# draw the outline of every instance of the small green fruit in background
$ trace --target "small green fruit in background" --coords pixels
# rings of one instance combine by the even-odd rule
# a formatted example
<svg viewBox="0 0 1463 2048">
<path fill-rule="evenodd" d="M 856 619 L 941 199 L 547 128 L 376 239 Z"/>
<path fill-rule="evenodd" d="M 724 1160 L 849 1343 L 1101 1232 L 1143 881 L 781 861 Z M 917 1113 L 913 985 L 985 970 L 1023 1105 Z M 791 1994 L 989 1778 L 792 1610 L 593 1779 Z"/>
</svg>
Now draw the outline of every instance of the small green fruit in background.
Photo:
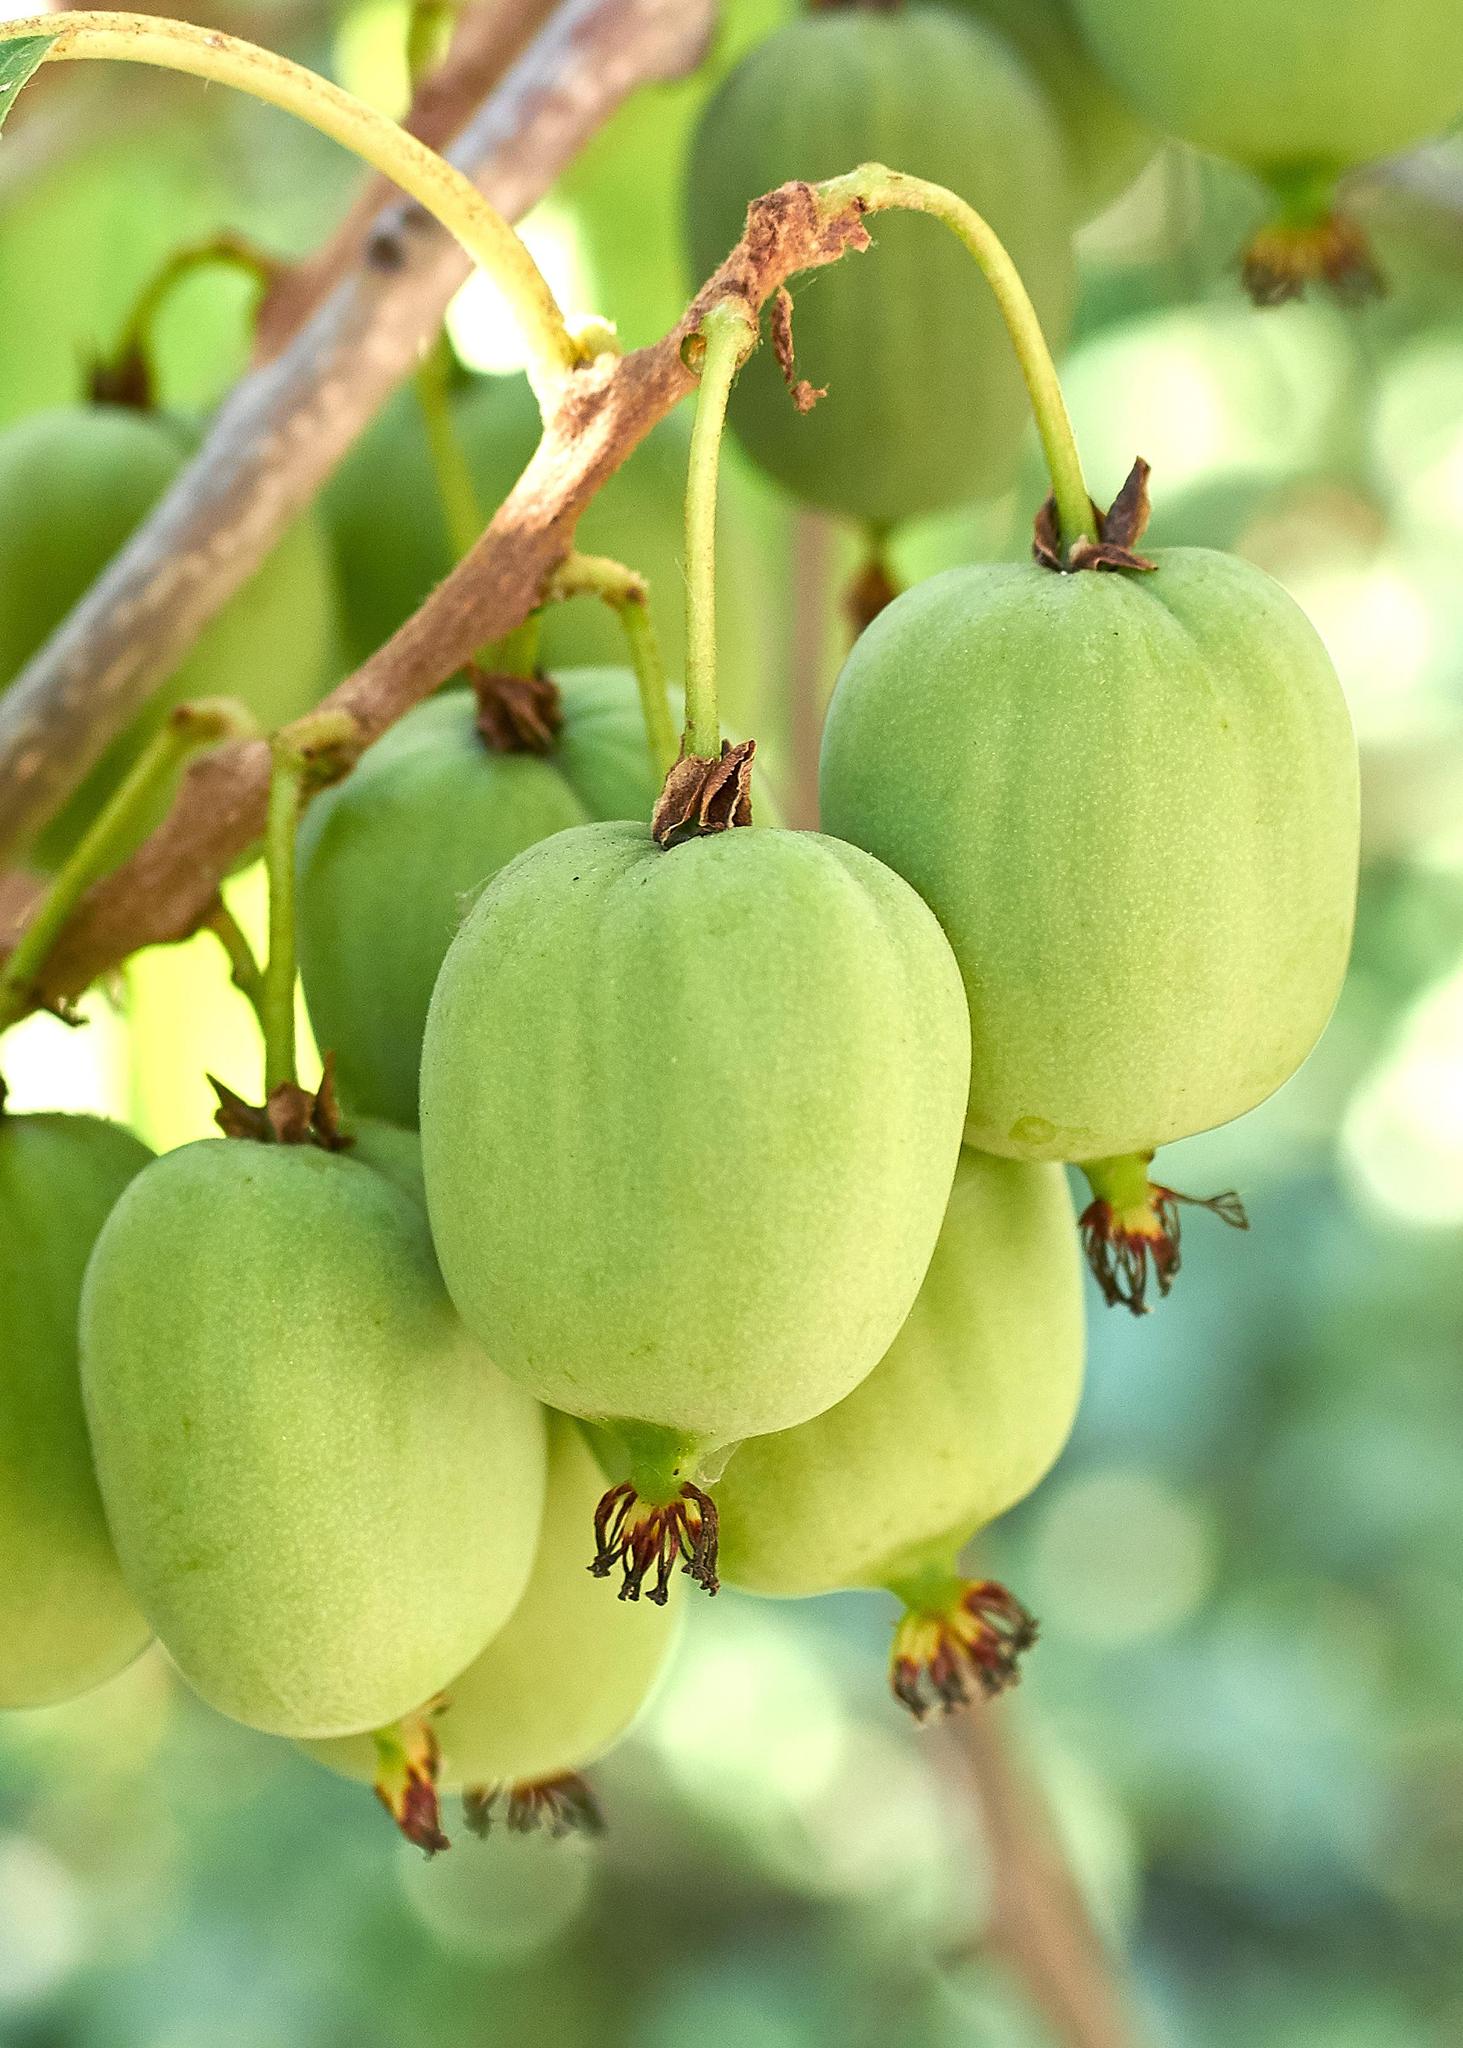
<svg viewBox="0 0 1463 2048">
<path fill-rule="evenodd" d="M 1069 1435 L 1082 1388 L 1083 1338 L 1080 1267 L 1065 1176 L 1060 1168 L 997 1159 L 963 1149 L 941 1235 L 916 1304 L 879 1366 L 841 1402 L 799 1427 L 747 1442 L 734 1454 L 719 1485 L 723 1572 L 729 1584 L 779 1597 L 885 1586 L 907 1598 L 910 1613 L 896 1645 L 896 1686 L 915 1711 L 924 1712 L 926 1684 L 947 1707 L 967 1699 L 970 1681 L 992 1693 L 1015 1675 L 1015 1657 L 1030 1638 L 1030 1621 L 1002 1589 L 960 1578 L 958 1554 L 974 1534 L 1030 1492 L 1054 1463 Z"/>
<path fill-rule="evenodd" d="M 1053 342 L 1064 334 L 1075 292 L 1066 175 L 1060 132 L 1041 91 L 1002 39 L 965 16 L 917 6 L 885 15 L 856 9 L 825 12 L 792 23 L 757 48 L 726 80 L 702 117 L 688 167 L 688 229 L 694 272 L 708 276 L 742 234 L 748 202 L 791 178 L 824 180 L 872 159 L 949 187 L 983 213 L 1010 250 Z M 728 416 L 753 459 L 795 496 L 842 516 L 882 528 L 998 491 L 1012 480 L 1029 414 L 1020 374 L 991 292 L 967 253 L 942 225 L 927 218 L 887 214 L 875 222 L 873 250 L 811 275 L 795 293 L 794 333 L 800 374 L 828 393 L 806 416 L 794 409 L 770 347 L 761 348 L 741 372 Z"/>
<path fill-rule="evenodd" d="M 1093 218 L 1125 190 L 1153 155 L 1156 136 L 1114 88 L 1085 43 L 1074 18 L 1073 0 L 963 0 L 964 5 L 1008 40 L 1046 94 L 1059 123 L 1066 151 L 1071 202 L 1078 222 Z"/>
<path fill-rule="evenodd" d="M 150 1640 L 149 1626 L 128 1593 L 105 1523 L 88 1444 L 78 1370 L 76 1321 L 83 1274 L 94 1241 L 116 1199 L 153 1155 L 120 1126 L 82 1115 L 6 1115 L 0 1109 L 0 1537 L 5 1563 L 0 1579 L 0 1708 L 48 1706 L 89 1690 L 128 1666 Z"/>
<path fill-rule="evenodd" d="M 631 1482 L 606 1502 L 599 1567 L 623 1562 L 630 1596 L 654 1565 L 660 1593 L 677 1551 L 714 1588 L 712 1504 L 694 1482 L 713 1449 L 806 1419 L 845 1395 L 878 1361 L 913 1303 L 936 1240 L 958 1148 L 969 1041 L 957 973 L 934 918 L 903 882 L 855 849 L 815 834 L 735 829 L 661 850 L 643 826 L 599 823 L 561 834 L 523 854 L 486 889 L 448 952 L 429 1013 L 422 1068 L 422 1135 L 433 1234 L 452 1298 L 500 1367 L 551 1406 L 613 1427 L 631 1462 Z"/>
<path fill-rule="evenodd" d="M 84 1390 L 103 1499 L 129 1586 L 186 1679 L 216 1708 L 264 1731 L 300 1737 L 345 1734 L 384 1725 L 412 1709 L 465 1667 L 508 1617 L 527 1582 L 541 1514 L 545 1455 L 540 1411 L 497 1373 L 457 1320 L 443 1291 L 421 1210 L 384 1175 L 342 1153 L 237 1139 L 194 1143 L 160 1159 L 133 1183 L 99 1238 L 86 1278 L 81 1319 Z"/>
<path fill-rule="evenodd" d="M 1463 110 L 1463 11 L 1449 0 L 1351 0 L 1231 0 L 1220 12 L 1188 0 L 1072 0 L 1092 51 L 1136 109 L 1165 132 L 1252 169 L 1276 190 L 1281 218 L 1251 249 L 1247 278 L 1262 303 L 1286 298 L 1312 278 L 1351 288 L 1375 282 L 1364 240 L 1353 224 L 1332 212 L 1337 181 L 1345 171 L 1415 145 L 1448 129 Z"/>
<path fill-rule="evenodd" d="M 952 569 L 898 598 L 854 646 L 836 686 L 823 741 L 820 790 L 825 826 L 876 854 L 916 887 L 940 919 L 965 977 L 973 1040 L 968 1139 L 985 1150 L 1014 1158 L 1110 1163 L 1241 1116 L 1289 1078 L 1314 1045 L 1336 1001 L 1349 954 L 1358 864 L 1358 768 L 1350 720 L 1334 669 L 1313 627 L 1279 585 L 1245 562 L 1204 549 L 1156 550 L 1156 573 L 1057 573 L 1032 565 Z"/>
<path fill-rule="evenodd" d="M 21 420 L 0 435 L 0 690 L 6 687 L 100 574 L 183 466 L 189 453 L 185 431 L 166 419 L 111 405 L 59 408 Z M 334 597 L 324 540 L 312 518 L 292 525 L 259 570 L 204 631 L 182 663 L 124 735 L 110 747 L 68 804 L 38 837 L 31 854 L 41 864 L 54 867 L 64 858 L 173 705 L 195 697 L 230 697 L 245 703 L 268 730 L 307 710 L 323 691 L 334 646 Z"/>
<path fill-rule="evenodd" d="M 439 1791 L 467 1793 L 469 1814 L 481 1823 L 500 1801 L 511 1827 L 544 1824 L 555 1829 L 597 1816 L 592 1795 L 576 1776 L 612 1748 L 634 1720 L 665 1664 L 679 1624 L 678 1608 L 608 1601 L 584 1567 L 584 1532 L 604 1487 L 604 1477 L 577 1427 L 563 1418 L 550 1418 L 548 1479 L 542 1531 L 530 1581 L 511 1617 L 479 1657 L 446 1688 L 444 1700 L 413 1719 L 427 1726 L 386 1732 L 386 1742 L 366 1736 L 309 1745 L 312 1755 L 342 1774 L 377 1786 L 383 1801 L 404 1826 L 425 1801 L 422 1788 L 389 1773 L 399 1757 L 427 1754 L 420 1776 Z"/>
</svg>

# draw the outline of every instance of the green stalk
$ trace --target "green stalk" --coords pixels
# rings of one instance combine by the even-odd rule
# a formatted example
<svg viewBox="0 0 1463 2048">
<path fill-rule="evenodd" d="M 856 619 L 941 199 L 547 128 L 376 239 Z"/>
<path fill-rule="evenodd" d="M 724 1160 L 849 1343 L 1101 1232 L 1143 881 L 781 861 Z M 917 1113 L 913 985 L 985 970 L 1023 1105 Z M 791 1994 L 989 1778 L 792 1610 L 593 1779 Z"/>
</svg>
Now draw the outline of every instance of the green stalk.
<svg viewBox="0 0 1463 2048">
<path fill-rule="evenodd" d="M 756 329 L 744 306 L 726 299 L 710 307 L 701 325 L 700 382 L 689 456 L 685 508 L 687 602 L 686 723 L 682 750 L 686 755 L 715 760 L 721 752 L 716 671 L 716 515 L 720 452 L 729 395 L 738 367 L 756 340 Z"/>
<path fill-rule="evenodd" d="M 78 901 L 96 880 L 121 863 L 135 843 L 139 820 L 150 815 L 159 795 L 191 753 L 226 739 L 250 737 L 257 729 L 247 710 L 233 701 L 205 700 L 177 707 L 144 748 L 138 759 L 62 865 L 0 974 L 0 1031 L 30 1012 L 42 970 Z"/>
<path fill-rule="evenodd" d="M 240 235 L 225 232 L 199 242 L 186 245 L 173 252 L 138 294 L 109 363 L 124 367 L 133 361 L 144 367 L 150 383 L 154 351 L 154 329 L 159 314 L 179 283 L 196 271 L 211 268 L 233 268 L 254 280 L 262 290 L 267 289 L 278 267 L 268 255 Z"/>
<path fill-rule="evenodd" d="M 461 560 L 472 550 L 485 525 L 471 469 L 453 418 L 451 399 L 452 352 L 445 331 L 441 331 L 416 372 L 415 388 L 426 431 L 437 493 L 454 558 Z"/>
<path fill-rule="evenodd" d="M 265 845 L 268 886 L 268 953 L 262 976 L 259 1010 L 264 1041 L 266 1098 L 282 1085 L 296 1083 L 295 991 L 296 973 L 295 916 L 296 843 L 305 765 L 300 754 L 285 741 L 273 740 Z"/>
<path fill-rule="evenodd" d="M 939 186 L 871 162 L 816 187 L 823 209 L 834 215 L 855 204 L 867 212 L 897 209 L 921 212 L 939 220 L 959 238 L 980 267 L 996 299 L 1025 382 L 1050 475 L 1061 535 L 1069 547 L 1079 539 L 1096 540 L 1095 520 L 1075 438 L 1054 363 L 1034 307 L 1017 270 L 1003 244 L 983 217 L 955 194 Z"/>
<path fill-rule="evenodd" d="M 550 581 L 548 596 L 555 600 L 584 595 L 596 597 L 615 610 L 625 635 L 631 666 L 634 671 L 652 766 L 662 781 L 677 757 L 678 737 L 672 712 L 664 663 L 650 607 L 646 578 L 613 559 L 576 553 L 567 557 Z"/>
</svg>

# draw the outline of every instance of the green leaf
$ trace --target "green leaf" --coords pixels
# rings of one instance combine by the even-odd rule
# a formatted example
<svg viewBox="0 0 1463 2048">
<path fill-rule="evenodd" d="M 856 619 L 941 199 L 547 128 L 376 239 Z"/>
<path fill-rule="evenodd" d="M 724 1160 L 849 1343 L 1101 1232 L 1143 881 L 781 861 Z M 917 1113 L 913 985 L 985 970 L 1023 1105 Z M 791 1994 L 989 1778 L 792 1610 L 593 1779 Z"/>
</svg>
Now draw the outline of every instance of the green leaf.
<svg viewBox="0 0 1463 2048">
<path fill-rule="evenodd" d="M 0 127 L 1 129 L 22 88 L 42 63 L 56 38 L 52 36 L 32 36 L 0 42 Z"/>
</svg>

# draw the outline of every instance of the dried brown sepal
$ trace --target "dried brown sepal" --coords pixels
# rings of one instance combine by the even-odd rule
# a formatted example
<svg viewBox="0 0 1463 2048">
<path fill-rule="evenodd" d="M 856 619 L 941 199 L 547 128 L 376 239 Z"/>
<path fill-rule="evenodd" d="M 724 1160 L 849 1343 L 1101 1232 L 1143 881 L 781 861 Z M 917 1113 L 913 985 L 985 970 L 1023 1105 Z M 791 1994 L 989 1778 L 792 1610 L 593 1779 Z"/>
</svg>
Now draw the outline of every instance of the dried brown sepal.
<svg viewBox="0 0 1463 2048">
<path fill-rule="evenodd" d="M 896 1697 L 920 1722 L 936 1711 L 947 1714 L 980 1698 L 991 1699 L 1020 1680 L 1019 1659 L 1038 1640 L 1037 1622 L 1003 1585 L 989 1579 L 966 1584 L 949 1606 L 937 1614 L 909 1609 L 896 1627 L 891 1663 L 891 1684 Z"/>
<path fill-rule="evenodd" d="M 720 1588 L 717 1576 L 718 1518 L 714 1500 L 690 1482 L 682 1485 L 673 1501 L 659 1505 L 644 1502 L 628 1481 L 611 1487 L 600 1500 L 594 1518 L 596 1553 L 589 1569 L 596 1578 L 609 1577 L 618 1565 L 622 1573 L 619 1599 L 636 1602 L 643 1591 L 652 1604 L 666 1605 L 671 1577 L 677 1560 L 697 1585 L 713 1596 Z M 654 1584 L 645 1590 L 644 1582 L 654 1570 Z"/>
<path fill-rule="evenodd" d="M 591 1786 L 578 1774 L 568 1773 L 538 1782 L 470 1788 L 463 1793 L 464 1819 L 471 1833 L 485 1839 L 500 1820 L 512 1833 L 525 1834 L 541 1831 L 558 1840 L 575 1833 L 593 1838 L 605 1834 L 606 1825 L 601 1807 Z"/>
<path fill-rule="evenodd" d="M 220 1102 L 214 1120 L 226 1137 L 265 1143 L 310 1144 L 331 1152 L 347 1150 L 355 1141 L 342 1131 L 335 1089 L 333 1054 L 324 1055 L 320 1086 L 313 1094 L 295 1082 L 282 1083 L 273 1090 L 262 1107 L 248 1103 L 214 1076 L 207 1076 Z"/>
<path fill-rule="evenodd" d="M 526 677 L 500 672 L 489 672 L 471 666 L 467 673 L 477 702 L 476 728 L 487 747 L 502 753 L 526 752 L 540 755 L 551 751 L 563 724 L 562 700 L 557 685 L 545 674 Z"/>
<path fill-rule="evenodd" d="M 1145 1205 L 1119 1209 L 1103 1198 L 1094 1199 L 1082 1213 L 1078 1224 L 1085 1255 L 1108 1307 L 1126 1306 L 1135 1317 L 1150 1312 L 1152 1303 L 1147 1299 L 1150 1269 L 1161 1299 L 1168 1295 L 1181 1266 L 1181 1205 L 1205 1209 L 1234 1229 L 1248 1230 L 1248 1217 L 1237 1191 L 1228 1190 L 1209 1198 L 1196 1198 L 1152 1182 Z"/>
<path fill-rule="evenodd" d="M 1050 493 L 1039 509 L 1034 524 L 1032 550 L 1035 560 L 1042 566 L 1055 571 L 1110 570 L 1155 571 L 1157 563 L 1136 551 L 1136 544 L 1147 526 L 1150 510 L 1148 490 L 1149 463 L 1138 457 L 1106 514 L 1093 503 L 1092 510 L 1098 537 L 1095 541 L 1081 537 L 1069 550 L 1063 546 L 1054 497 Z"/>
<path fill-rule="evenodd" d="M 1365 231 L 1351 216 L 1333 211 L 1315 222 L 1275 224 L 1260 231 L 1248 245 L 1241 262 L 1242 283 L 1255 306 L 1269 309 L 1302 297 L 1311 286 L 1325 287 L 1345 304 L 1356 306 L 1386 294 L 1386 282 L 1374 261 Z"/>
<path fill-rule="evenodd" d="M 827 396 L 827 387 L 816 387 L 796 374 L 793 328 L 793 299 L 785 285 L 779 285 L 772 298 L 769 315 L 769 331 L 775 357 L 792 401 L 798 412 L 805 414 L 811 411 L 819 400 Z"/>
<path fill-rule="evenodd" d="M 85 388 L 88 401 L 94 406 L 113 405 L 144 413 L 156 410 L 156 389 L 151 367 L 146 354 L 140 346 L 132 344 L 112 357 L 96 356 L 85 365 Z"/>
<path fill-rule="evenodd" d="M 752 824 L 751 773 L 757 743 L 749 739 L 734 746 L 724 740 L 719 760 L 683 754 L 669 771 L 652 817 L 652 835 L 659 846 L 670 849 L 688 839 Z"/>
<path fill-rule="evenodd" d="M 424 1851 L 428 1858 L 449 1848 L 451 1843 L 442 1828 L 437 1784 L 440 1768 L 440 1749 L 429 1718 L 424 1714 L 416 1714 L 374 1734 L 379 1768 L 373 1785 L 376 1795 L 406 1839 Z"/>
<path fill-rule="evenodd" d="M 855 638 L 859 637 L 880 613 L 901 594 L 901 586 L 894 578 L 887 563 L 880 555 L 871 554 L 847 586 L 844 596 L 844 608 Z"/>
</svg>

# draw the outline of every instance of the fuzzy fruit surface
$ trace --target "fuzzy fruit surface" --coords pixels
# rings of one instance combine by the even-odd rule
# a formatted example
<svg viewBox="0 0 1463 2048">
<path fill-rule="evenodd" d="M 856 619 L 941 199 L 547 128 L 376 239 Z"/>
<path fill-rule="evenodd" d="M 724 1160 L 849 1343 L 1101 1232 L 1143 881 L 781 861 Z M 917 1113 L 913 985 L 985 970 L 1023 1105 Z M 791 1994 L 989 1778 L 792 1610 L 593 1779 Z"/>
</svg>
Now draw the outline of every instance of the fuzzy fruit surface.
<svg viewBox="0 0 1463 2048">
<path fill-rule="evenodd" d="M 317 1041 L 334 1052 L 341 1097 L 356 1111 L 405 1125 L 416 1124 L 421 1040 L 432 988 L 450 942 L 477 892 L 512 858 L 544 837 L 597 817 L 649 817 L 657 792 L 634 680 L 625 670 L 597 669 L 558 674 L 565 726 L 547 754 L 495 752 L 479 738 L 472 693 L 457 688 L 416 707 L 369 750 L 349 777 L 312 801 L 299 836 L 298 942 L 303 985 Z"/>
<path fill-rule="evenodd" d="M 302 1736 L 352 1733 L 393 1721 L 461 1671 L 510 1614 L 527 1583 L 542 1506 L 545 1452 L 541 1413 L 496 1372 L 453 1314 L 439 1280 L 421 1210 L 382 1174 L 341 1154 L 232 1140 L 196 1142 L 159 1160 L 134 1182 L 102 1232 L 87 1275 L 81 1318 L 84 1388 L 102 1493 L 129 1585 L 185 1678 L 216 1708 L 266 1732 Z"/>
<path fill-rule="evenodd" d="M 1158 550 L 1155 574 L 1055 573 L 1032 565 L 954 569 L 915 588 L 887 609 L 854 647 L 836 686 L 823 741 L 820 784 L 823 822 L 901 872 L 940 917 L 964 976 L 973 1030 L 970 1142 L 1012 1158 L 1084 1160 L 1139 1151 L 1226 1122 L 1261 1102 L 1299 1066 L 1325 1026 L 1345 974 L 1359 860 L 1356 746 L 1338 680 L 1317 634 L 1286 592 L 1249 564 L 1205 549 Z"/>
<path fill-rule="evenodd" d="M 1134 106 L 1163 130 L 1282 181 L 1306 171 L 1322 176 L 1383 156 L 1440 133 L 1463 109 L 1463 9 L 1447 0 L 1229 0 L 1221 11 L 1193 0 L 1073 0 L 1092 51 Z"/>
<path fill-rule="evenodd" d="M 717 1489 L 721 1521 L 720 1570 L 728 1582 L 765 1595 L 803 1595 L 888 1584 L 919 1572 L 931 1559 L 950 1572 L 959 1549 L 974 1533 L 1029 1493 L 1060 1455 L 1076 1415 L 1083 1373 L 1083 1320 L 1079 1256 L 1065 1174 L 1057 1167 L 998 1160 L 964 1148 L 939 1241 L 911 1315 L 872 1374 L 833 1408 L 798 1427 L 745 1443 L 733 1456 Z"/>
<path fill-rule="evenodd" d="M 1059 129 L 1042 93 L 1007 44 L 978 22 L 926 7 L 884 15 L 860 10 L 819 14 L 793 22 L 753 51 L 724 83 L 704 114 L 689 163 L 688 232 L 695 274 L 708 276 L 740 236 L 748 202 L 792 178 L 820 181 L 873 159 L 952 189 L 982 213 L 1007 245 L 1054 345 L 1065 333 L 1074 287 L 1066 165 Z M 885 526 L 998 490 L 1009 482 L 1030 415 L 1016 361 L 989 288 L 966 249 L 934 219 L 891 213 L 872 221 L 874 248 L 809 276 L 794 293 L 798 373 L 829 394 L 806 416 L 794 410 L 770 347 L 759 349 L 739 376 L 728 416 L 753 459 L 796 496 L 846 517 Z"/>
<path fill-rule="evenodd" d="M 512 1616 L 479 1657 L 446 1688 L 446 1704 L 431 1717 L 441 1756 L 438 1784 L 440 1791 L 535 1782 L 582 1770 L 607 1752 L 624 1734 L 648 1696 L 668 1657 L 681 1617 L 677 1598 L 665 1607 L 611 1600 L 585 1569 L 585 1533 L 605 1484 L 603 1474 L 576 1427 L 562 1418 L 550 1418 L 549 1472 L 542 1531 L 530 1581 Z M 370 1784 L 378 1772 L 377 1746 L 368 1736 L 310 1745 L 312 1755 L 343 1774 Z"/>
<path fill-rule="evenodd" d="M 1094 58 L 1077 27 L 1071 0 L 962 0 L 968 10 L 997 30 L 1019 55 L 1046 94 L 1059 122 L 1066 151 L 1071 203 L 1076 221 L 1091 219 L 1126 189 L 1153 154 L 1157 138 L 1115 89 Z"/>
<path fill-rule="evenodd" d="M 832 1404 L 874 1367 L 912 1304 L 935 1243 L 955 1164 L 969 1052 L 958 973 L 933 917 L 900 879 L 856 849 L 816 834 L 741 828 L 660 851 L 645 827 L 601 823 L 559 835 L 521 856 L 484 892 L 449 952 L 433 998 L 422 1059 L 422 1137 L 433 1232 L 452 1298 L 502 1369 L 556 1408 L 593 1419 L 638 1420 L 710 1445 L 790 1425 Z"/>
<path fill-rule="evenodd" d="M 9 684 L 103 570 L 184 465 L 190 451 L 184 429 L 162 418 L 112 406 L 74 407 L 40 412 L 0 435 L 0 691 Z M 268 730 L 298 715 L 315 703 L 334 644 L 334 598 L 326 546 L 313 518 L 295 522 L 254 576 L 204 631 L 182 663 L 128 730 L 110 747 L 71 800 L 37 838 L 33 857 L 48 867 L 61 862 L 173 706 L 190 698 L 225 696 L 243 701 Z M 144 819 L 137 837 L 157 821 Z"/>
<path fill-rule="evenodd" d="M 78 1368 L 76 1323 L 83 1276 L 92 1245 L 116 1199 L 153 1156 L 129 1131 L 95 1118 L 77 1115 L 0 1115 L 0 1540 L 6 1565 L 0 1577 L 0 1708 L 41 1707 L 82 1693 L 118 1673 L 143 1650 L 152 1633 L 123 1581 L 103 1514 L 84 1419 Z"/>
</svg>

